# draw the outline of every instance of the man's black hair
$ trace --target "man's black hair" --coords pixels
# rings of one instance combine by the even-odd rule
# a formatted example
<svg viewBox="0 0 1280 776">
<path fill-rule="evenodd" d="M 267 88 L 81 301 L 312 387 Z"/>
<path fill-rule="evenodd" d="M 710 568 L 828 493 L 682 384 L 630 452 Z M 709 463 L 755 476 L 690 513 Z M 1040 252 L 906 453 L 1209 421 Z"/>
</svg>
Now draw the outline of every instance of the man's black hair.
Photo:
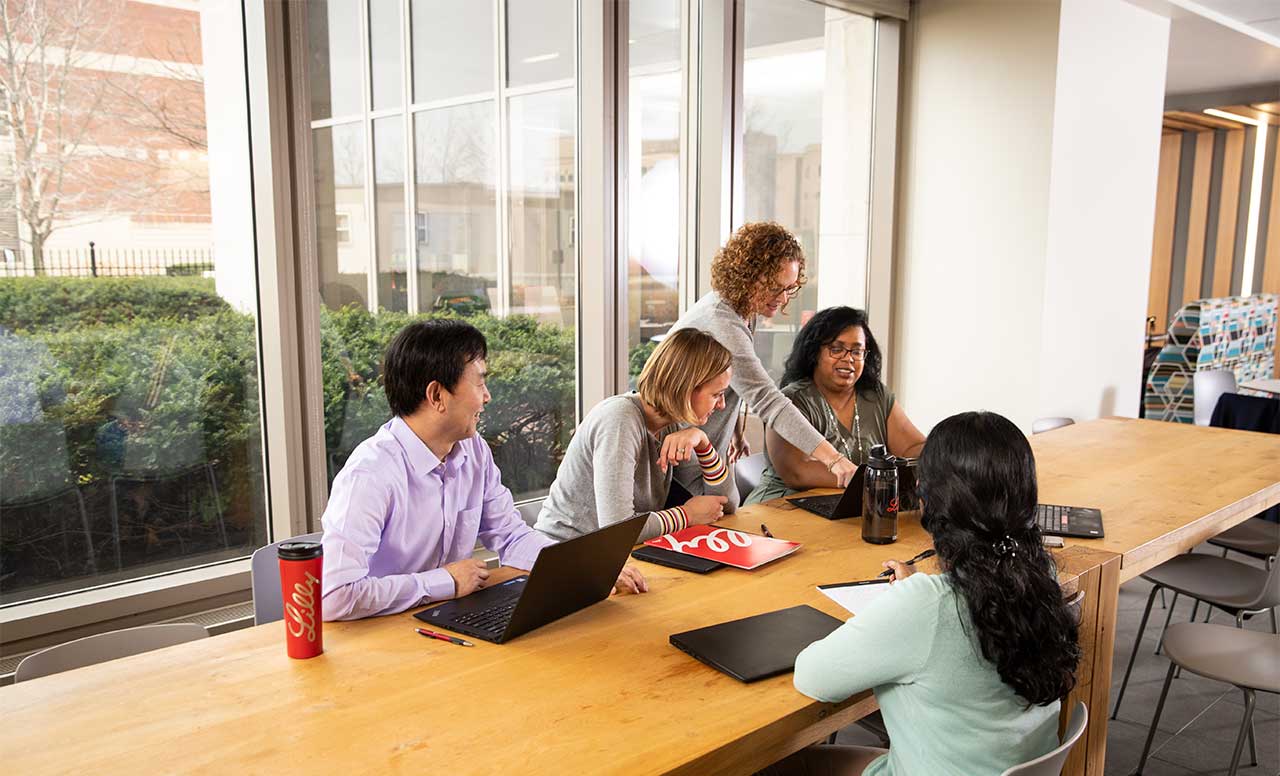
<svg viewBox="0 0 1280 776">
<path fill-rule="evenodd" d="M 485 336 L 473 326 L 462 321 L 443 319 L 416 322 L 408 325 L 395 336 L 387 349 L 383 363 L 383 377 L 386 397 L 391 410 L 397 416 L 412 415 L 425 399 L 426 388 L 434 380 L 452 392 L 471 361 L 488 356 Z"/>
</svg>

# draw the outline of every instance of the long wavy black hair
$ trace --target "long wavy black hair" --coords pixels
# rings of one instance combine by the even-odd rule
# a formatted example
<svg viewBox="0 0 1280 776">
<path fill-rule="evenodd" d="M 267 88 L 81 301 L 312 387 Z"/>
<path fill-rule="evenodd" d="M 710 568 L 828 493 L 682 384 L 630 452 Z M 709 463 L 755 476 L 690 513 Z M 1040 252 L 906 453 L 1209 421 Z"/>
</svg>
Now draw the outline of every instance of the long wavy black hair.
<svg viewBox="0 0 1280 776">
<path fill-rule="evenodd" d="M 994 664 L 1002 680 L 1030 704 L 1046 705 L 1065 696 L 1075 684 L 1079 655 L 1076 614 L 1064 603 L 1054 565 L 1034 520 L 1038 496 L 1035 463 L 1028 440 L 1010 420 L 991 412 L 967 412 L 944 419 L 928 435 L 919 465 L 919 486 L 922 499 L 922 525 L 932 536 L 938 556 L 960 598 L 964 600 L 983 656 Z"/>
<path fill-rule="evenodd" d="M 820 310 L 805 324 L 797 335 L 790 353 L 785 363 L 781 386 L 805 379 L 812 379 L 822 348 L 829 344 L 849 327 L 857 326 L 862 328 L 866 336 L 867 355 L 862 372 L 854 388 L 859 390 L 879 387 L 882 361 L 881 351 L 871 331 L 865 311 L 845 306 L 838 306 Z"/>
</svg>

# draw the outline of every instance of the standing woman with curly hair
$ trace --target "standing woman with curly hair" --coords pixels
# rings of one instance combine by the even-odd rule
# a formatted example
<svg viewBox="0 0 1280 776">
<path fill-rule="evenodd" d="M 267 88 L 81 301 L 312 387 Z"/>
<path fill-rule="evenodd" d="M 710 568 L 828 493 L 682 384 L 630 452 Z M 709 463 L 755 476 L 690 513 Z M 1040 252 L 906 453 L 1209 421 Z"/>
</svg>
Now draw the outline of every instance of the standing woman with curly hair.
<svg viewBox="0 0 1280 776">
<path fill-rule="evenodd" d="M 1079 654 L 1075 613 L 1064 603 L 1053 563 L 1036 524 L 1037 489 L 1034 458 L 1027 440 L 1011 421 L 994 413 L 968 412 L 943 420 L 928 435 L 919 467 L 923 526 L 932 536 L 942 574 L 921 575 L 897 560 L 883 564 L 893 571 L 894 586 L 834 632 L 799 653 L 793 682 L 801 693 L 825 702 L 838 702 L 873 687 L 893 745 L 889 751 L 847 746 L 813 746 L 766 769 L 768 774 L 815 773 L 870 776 L 952 773 L 992 776 L 1056 749 L 1060 700 L 1074 687 Z"/>
<path fill-rule="evenodd" d="M 672 331 L 692 327 L 707 331 L 732 354 L 732 377 L 724 408 L 714 413 L 702 427 L 717 450 L 730 462 L 747 453 L 744 439 L 746 406 L 750 407 L 768 426 L 805 456 L 820 463 L 843 487 L 857 468 L 815 429 L 774 383 L 754 350 L 754 333 L 758 316 L 773 317 L 798 293 L 804 283 L 805 256 L 793 234 L 774 222 L 746 223 L 721 248 L 712 264 L 711 292 L 699 299 L 675 324 Z M 686 465 L 676 471 L 676 480 L 682 484 L 697 482 L 698 468 Z"/>
</svg>

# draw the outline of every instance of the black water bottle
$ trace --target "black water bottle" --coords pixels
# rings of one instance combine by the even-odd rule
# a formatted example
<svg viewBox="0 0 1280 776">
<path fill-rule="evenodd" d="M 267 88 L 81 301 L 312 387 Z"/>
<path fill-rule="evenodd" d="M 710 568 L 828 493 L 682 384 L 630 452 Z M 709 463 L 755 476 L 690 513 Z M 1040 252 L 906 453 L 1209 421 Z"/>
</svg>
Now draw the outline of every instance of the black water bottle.
<svg viewBox="0 0 1280 776">
<path fill-rule="evenodd" d="M 876 544 L 894 543 L 897 537 L 897 520 L 899 508 L 898 477 L 895 459 L 882 444 L 872 447 L 867 461 L 863 496 L 862 523 L 862 537 L 864 541 Z"/>
</svg>

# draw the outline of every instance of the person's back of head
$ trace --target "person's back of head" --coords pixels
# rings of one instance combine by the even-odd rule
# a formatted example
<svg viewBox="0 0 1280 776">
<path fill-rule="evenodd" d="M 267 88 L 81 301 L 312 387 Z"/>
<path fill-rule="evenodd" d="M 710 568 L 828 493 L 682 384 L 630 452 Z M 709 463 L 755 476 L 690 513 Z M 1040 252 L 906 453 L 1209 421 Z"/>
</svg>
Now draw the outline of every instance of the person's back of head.
<svg viewBox="0 0 1280 776">
<path fill-rule="evenodd" d="M 1080 656 L 1075 615 L 1063 600 L 1052 558 L 1044 547 L 1035 517 L 1038 497 L 1034 457 L 1027 439 L 1011 421 L 993 412 L 967 412 L 944 419 L 929 434 L 920 460 L 919 473 L 923 527 L 933 536 L 934 546 L 956 592 L 963 599 L 983 657 L 994 664 L 1002 680 L 1030 704 L 1045 705 L 1063 697 L 1073 686 Z"/>
<path fill-rule="evenodd" d="M 487 345 L 484 335 L 471 324 L 451 319 L 439 319 L 414 322 L 406 326 L 393 338 L 386 351 L 383 362 L 383 378 L 388 405 L 396 416 L 404 417 L 415 414 L 425 399 L 427 388 L 434 381 L 448 391 L 454 391 L 470 362 L 487 357 Z"/>
</svg>

